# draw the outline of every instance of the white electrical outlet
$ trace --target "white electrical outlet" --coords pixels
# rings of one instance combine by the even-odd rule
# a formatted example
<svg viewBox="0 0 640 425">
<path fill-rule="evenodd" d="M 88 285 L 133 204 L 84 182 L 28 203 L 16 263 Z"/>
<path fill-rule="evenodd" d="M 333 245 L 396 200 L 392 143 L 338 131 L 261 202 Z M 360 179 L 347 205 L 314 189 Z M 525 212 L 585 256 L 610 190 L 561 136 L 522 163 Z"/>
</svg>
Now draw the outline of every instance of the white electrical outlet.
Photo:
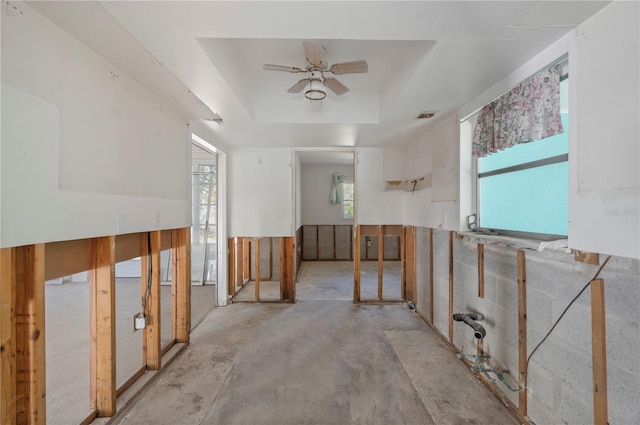
<svg viewBox="0 0 640 425">
<path fill-rule="evenodd" d="M 134 331 L 144 329 L 146 326 L 146 317 L 141 313 L 139 313 L 134 316 Z"/>
</svg>

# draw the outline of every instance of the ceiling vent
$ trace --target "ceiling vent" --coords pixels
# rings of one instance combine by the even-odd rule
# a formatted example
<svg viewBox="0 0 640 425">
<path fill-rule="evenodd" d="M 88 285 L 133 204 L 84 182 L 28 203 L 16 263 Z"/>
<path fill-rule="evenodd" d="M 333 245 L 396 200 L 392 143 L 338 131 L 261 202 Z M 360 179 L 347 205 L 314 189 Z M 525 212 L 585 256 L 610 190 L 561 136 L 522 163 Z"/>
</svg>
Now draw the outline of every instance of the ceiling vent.
<svg viewBox="0 0 640 425">
<path fill-rule="evenodd" d="M 435 116 L 435 113 L 433 112 L 428 112 L 424 111 L 426 112 L 422 112 L 415 118 L 420 119 L 427 119 L 431 118 Z"/>
</svg>

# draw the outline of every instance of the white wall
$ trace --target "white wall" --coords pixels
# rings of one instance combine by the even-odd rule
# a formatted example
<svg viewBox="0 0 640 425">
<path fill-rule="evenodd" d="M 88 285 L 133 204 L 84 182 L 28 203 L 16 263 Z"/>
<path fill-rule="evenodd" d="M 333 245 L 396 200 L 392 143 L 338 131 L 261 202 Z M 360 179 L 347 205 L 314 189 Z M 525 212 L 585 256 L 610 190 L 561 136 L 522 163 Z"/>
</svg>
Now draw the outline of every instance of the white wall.
<svg viewBox="0 0 640 425">
<path fill-rule="evenodd" d="M 342 218 L 342 204 L 329 204 L 333 174 L 353 175 L 353 165 L 307 164 L 302 166 L 302 182 L 301 191 L 302 203 L 301 207 L 302 211 L 302 225 L 338 225 L 353 224 L 353 219 L 346 220 Z"/>
<path fill-rule="evenodd" d="M 578 118 L 570 124 L 570 156 L 569 243 L 572 248 L 640 259 L 640 178 L 639 169 L 640 147 L 640 99 L 639 95 L 640 39 L 639 28 L 640 4 L 636 2 L 614 2 L 579 27 L 569 56 L 576 59 L 570 62 L 570 111 Z"/>
<path fill-rule="evenodd" d="M 190 138 L 186 120 L 181 115 L 119 70 L 22 3 L 12 3 L 12 8 L 2 8 L 2 96 L 1 193 L 2 247 L 185 226 L 190 225 Z"/>
<path fill-rule="evenodd" d="M 385 184 L 383 172 L 383 148 L 361 148 L 356 151 L 356 190 L 357 224 L 361 225 L 372 224 L 404 224 L 405 208 L 404 193 L 396 191 L 385 191 Z"/>
<path fill-rule="evenodd" d="M 267 237 L 294 236 L 293 198 L 293 178 L 292 163 L 294 154 L 290 148 L 239 148 L 231 151 L 228 157 L 228 209 L 229 237 Z"/>
<path fill-rule="evenodd" d="M 295 156 L 294 170 L 295 202 L 295 225 L 294 227 L 296 231 L 303 225 L 302 202 L 302 166 L 300 158 L 300 153 L 296 151 Z"/>
<path fill-rule="evenodd" d="M 406 220 L 405 224 L 409 225 L 459 230 L 458 184 L 459 154 L 459 128 L 457 116 L 455 114 L 443 119 L 440 123 L 405 146 L 404 158 L 405 180 L 411 180 L 425 175 L 426 188 L 405 193 L 404 197 L 406 204 Z"/>
</svg>

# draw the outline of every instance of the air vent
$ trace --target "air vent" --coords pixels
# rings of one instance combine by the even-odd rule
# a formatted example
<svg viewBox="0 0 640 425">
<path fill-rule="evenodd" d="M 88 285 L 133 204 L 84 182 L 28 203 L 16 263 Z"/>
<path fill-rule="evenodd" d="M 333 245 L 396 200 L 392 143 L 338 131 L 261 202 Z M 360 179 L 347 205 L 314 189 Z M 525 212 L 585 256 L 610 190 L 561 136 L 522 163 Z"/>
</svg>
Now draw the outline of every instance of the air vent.
<svg viewBox="0 0 640 425">
<path fill-rule="evenodd" d="M 415 118 L 420 119 L 427 119 L 431 118 L 436 115 L 435 114 L 434 112 L 422 112 Z"/>
</svg>

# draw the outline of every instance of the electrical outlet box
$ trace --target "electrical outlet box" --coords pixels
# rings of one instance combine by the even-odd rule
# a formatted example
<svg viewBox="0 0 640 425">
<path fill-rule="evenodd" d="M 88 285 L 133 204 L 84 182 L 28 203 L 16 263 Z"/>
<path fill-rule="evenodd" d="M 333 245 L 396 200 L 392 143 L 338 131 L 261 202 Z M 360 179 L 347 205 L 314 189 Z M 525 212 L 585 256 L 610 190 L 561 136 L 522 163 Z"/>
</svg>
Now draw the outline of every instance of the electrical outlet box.
<svg viewBox="0 0 640 425">
<path fill-rule="evenodd" d="M 145 328 L 146 326 L 146 317 L 141 313 L 137 313 L 139 314 L 134 315 L 134 331 L 140 330 Z"/>
</svg>

